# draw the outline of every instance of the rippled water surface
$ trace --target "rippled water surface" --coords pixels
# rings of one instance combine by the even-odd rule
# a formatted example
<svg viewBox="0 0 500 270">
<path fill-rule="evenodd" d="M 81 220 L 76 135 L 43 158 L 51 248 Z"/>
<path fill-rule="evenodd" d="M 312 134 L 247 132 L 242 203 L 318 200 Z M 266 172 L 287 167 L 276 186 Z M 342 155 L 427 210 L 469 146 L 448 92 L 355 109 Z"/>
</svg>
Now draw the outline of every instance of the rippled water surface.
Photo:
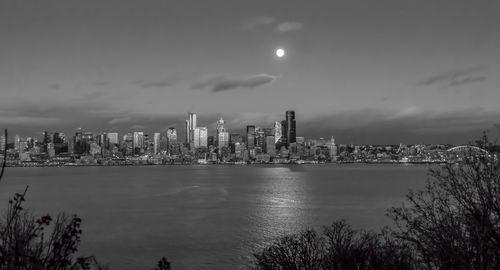
<svg viewBox="0 0 500 270">
<path fill-rule="evenodd" d="M 26 204 L 38 214 L 65 212 L 79 214 L 83 219 L 83 231 L 81 253 L 86 255 L 95 254 L 101 262 L 109 263 L 112 269 L 151 269 L 162 256 L 166 256 L 172 263 L 173 269 L 246 269 L 252 258 L 252 253 L 263 247 L 277 236 L 308 227 L 320 227 L 338 219 L 346 219 L 357 228 L 376 229 L 391 223 L 384 213 L 388 207 L 400 205 L 409 189 L 417 189 L 424 186 L 427 166 L 371 165 L 360 164 L 348 165 L 332 165 L 267 166 L 222 166 L 214 165 L 200 166 L 100 167 L 60 168 L 8 168 L 0 186 L 1 209 L 5 209 L 9 197 L 30 185 Z"/>
</svg>

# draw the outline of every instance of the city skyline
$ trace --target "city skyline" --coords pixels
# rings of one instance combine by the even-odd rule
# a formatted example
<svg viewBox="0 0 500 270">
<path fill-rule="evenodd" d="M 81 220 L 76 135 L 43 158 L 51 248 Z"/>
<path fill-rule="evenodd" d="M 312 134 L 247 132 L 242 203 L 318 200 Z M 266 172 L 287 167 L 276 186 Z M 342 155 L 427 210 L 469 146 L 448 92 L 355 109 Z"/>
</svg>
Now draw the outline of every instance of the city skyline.
<svg viewBox="0 0 500 270">
<path fill-rule="evenodd" d="M 301 1 L 152 1 L 43 1 L 7 1 L 0 2 L 0 57 L 0 127 L 7 128 L 14 134 L 32 134 L 48 129 L 70 133 L 79 126 L 92 131 L 106 130 L 122 132 L 140 129 L 151 134 L 172 125 L 181 130 L 187 111 L 194 111 L 205 117 L 200 123 L 209 127 L 222 116 L 227 129 L 241 133 L 245 125 L 268 126 L 286 110 L 294 109 L 301 124 L 300 134 L 307 137 L 334 136 L 340 141 L 351 143 L 464 143 L 475 139 L 499 121 L 500 40 L 496 26 L 500 24 L 500 4 L 492 1 L 456 1 L 422 2 L 380 1 L 376 3 L 352 1 L 318 1 L 312 4 Z M 281 58 L 274 54 L 279 47 L 287 53 Z"/>
</svg>

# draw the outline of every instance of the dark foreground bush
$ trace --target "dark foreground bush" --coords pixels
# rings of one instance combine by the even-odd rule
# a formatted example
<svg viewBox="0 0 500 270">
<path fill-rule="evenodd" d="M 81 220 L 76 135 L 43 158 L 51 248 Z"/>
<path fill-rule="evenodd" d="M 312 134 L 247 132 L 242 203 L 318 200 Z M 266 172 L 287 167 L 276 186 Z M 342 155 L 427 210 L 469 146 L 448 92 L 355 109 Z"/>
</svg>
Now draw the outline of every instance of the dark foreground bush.
<svg viewBox="0 0 500 270">
<path fill-rule="evenodd" d="M 322 233 L 310 228 L 299 233 L 284 236 L 276 240 L 261 252 L 255 254 L 255 269 L 309 269 L 313 270 L 326 269 L 338 270 L 363 269 L 379 269 L 396 270 L 415 269 L 412 252 L 405 243 L 390 237 L 385 233 L 377 234 L 370 232 L 355 230 L 343 221 L 338 221 L 327 227 L 324 227 Z"/>
<path fill-rule="evenodd" d="M 389 214 L 395 222 L 394 235 L 409 244 L 416 253 L 421 266 L 425 269 L 500 269 L 500 166 L 497 160 L 489 154 L 469 154 L 466 160 L 459 164 L 449 164 L 445 166 L 430 170 L 431 179 L 424 190 L 416 192 L 410 192 L 407 196 L 407 204 L 401 207 L 391 209 Z"/>
<path fill-rule="evenodd" d="M 54 221 L 49 215 L 37 218 L 29 211 L 23 208 L 22 204 L 25 199 L 26 189 L 23 194 L 16 194 L 9 204 L 8 208 L 0 223 L 0 269 L 82 269 L 107 269 L 96 261 L 94 257 L 79 257 L 75 256 L 80 242 L 81 230 L 81 219 L 76 216 L 68 216 L 60 213 Z"/>
</svg>

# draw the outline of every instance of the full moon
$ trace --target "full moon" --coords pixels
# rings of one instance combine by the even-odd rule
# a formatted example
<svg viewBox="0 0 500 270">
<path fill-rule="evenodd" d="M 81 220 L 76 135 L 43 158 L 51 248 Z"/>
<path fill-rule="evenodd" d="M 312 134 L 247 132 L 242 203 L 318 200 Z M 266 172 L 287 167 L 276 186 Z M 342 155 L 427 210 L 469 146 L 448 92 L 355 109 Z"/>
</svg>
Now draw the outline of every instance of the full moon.
<svg viewBox="0 0 500 270">
<path fill-rule="evenodd" d="M 276 56 L 280 58 L 284 56 L 285 54 L 285 53 L 284 49 L 279 48 L 279 49 L 276 50 Z"/>
</svg>

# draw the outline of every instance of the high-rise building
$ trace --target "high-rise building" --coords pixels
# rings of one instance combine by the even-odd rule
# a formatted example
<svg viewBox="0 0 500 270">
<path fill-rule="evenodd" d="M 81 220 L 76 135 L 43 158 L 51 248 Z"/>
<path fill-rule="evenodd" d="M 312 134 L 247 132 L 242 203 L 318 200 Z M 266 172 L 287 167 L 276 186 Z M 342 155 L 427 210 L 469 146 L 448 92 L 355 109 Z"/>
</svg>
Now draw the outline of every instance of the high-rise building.
<svg viewBox="0 0 500 270">
<path fill-rule="evenodd" d="M 296 127 L 295 112 L 292 110 L 288 111 L 286 111 L 287 132 L 286 135 L 287 141 L 287 145 L 291 144 L 296 142 Z"/>
<path fill-rule="evenodd" d="M 44 131 L 43 134 L 43 149 L 44 153 L 47 153 L 48 147 L 47 145 L 50 143 L 53 143 L 53 136 L 50 132 L 46 131 Z"/>
<path fill-rule="evenodd" d="M 1 135 L 0 138 L 0 151 L 2 151 L 2 152 L 6 150 L 6 137 L 3 135 Z"/>
<path fill-rule="evenodd" d="M 189 112 L 188 113 L 188 118 L 186 121 L 186 143 L 187 145 L 191 145 L 192 143 L 192 139 L 193 131 L 197 126 L 197 118 L 196 114 Z"/>
<path fill-rule="evenodd" d="M 119 143 L 118 137 L 118 133 L 116 132 L 111 132 L 107 133 L 107 135 L 109 140 L 109 144 L 111 145 L 115 145 Z"/>
<path fill-rule="evenodd" d="M 59 132 L 55 132 L 53 135 L 53 140 L 51 141 L 55 144 L 61 144 L 66 142 L 66 135 L 63 133 Z"/>
<path fill-rule="evenodd" d="M 273 157 L 276 155 L 276 144 L 275 146 L 276 141 L 274 137 L 274 136 L 271 135 L 266 137 L 266 153 Z"/>
<path fill-rule="evenodd" d="M 128 133 L 123 136 L 123 138 L 122 143 L 124 147 L 123 151 L 124 149 L 125 154 L 129 155 L 133 153 L 134 153 L 134 136 L 132 133 Z"/>
<path fill-rule="evenodd" d="M 14 138 L 14 150 L 18 153 L 20 152 L 20 148 L 21 140 L 20 136 L 16 134 Z"/>
<path fill-rule="evenodd" d="M 173 127 L 169 127 L 167 131 L 167 138 L 168 142 L 170 145 L 176 143 L 177 143 L 177 132 L 175 128 Z"/>
<path fill-rule="evenodd" d="M 219 150 L 220 148 L 229 146 L 229 132 L 223 131 L 218 133 L 218 146 Z"/>
<path fill-rule="evenodd" d="M 229 134 L 226 130 L 224 126 L 224 121 L 222 117 L 217 121 L 217 128 L 216 126 L 217 136 L 217 147 L 220 149 L 225 146 L 229 146 Z"/>
<path fill-rule="evenodd" d="M 144 149 L 144 133 L 142 132 L 134 132 L 133 135 L 133 152 L 137 154 L 140 153 L 142 153 Z"/>
<path fill-rule="evenodd" d="M 193 139 L 192 141 L 194 148 L 205 147 L 207 147 L 208 143 L 207 144 L 208 136 L 208 129 L 205 127 L 196 127 L 193 131 Z"/>
<path fill-rule="evenodd" d="M 255 143 L 256 147 L 259 147 L 262 151 L 265 147 L 266 139 L 266 133 L 264 129 L 262 128 L 256 128 L 255 131 Z"/>
<path fill-rule="evenodd" d="M 282 120 L 281 123 L 281 133 L 282 135 L 279 143 L 280 147 L 283 146 L 287 147 L 288 146 L 287 137 L 287 122 L 286 120 Z"/>
<path fill-rule="evenodd" d="M 281 140 L 282 134 L 282 127 L 281 122 L 277 121 L 276 121 L 274 125 L 274 133 L 275 143 L 277 143 Z"/>
<path fill-rule="evenodd" d="M 247 133 L 246 140 L 248 149 L 252 149 L 255 148 L 255 126 L 251 125 L 248 125 L 247 128 Z"/>
<path fill-rule="evenodd" d="M 153 140 L 153 152 L 154 154 L 158 154 L 160 151 L 160 133 L 154 133 Z"/>
<path fill-rule="evenodd" d="M 334 137 L 332 135 L 331 139 L 328 144 L 328 147 L 330 151 L 330 158 L 333 158 L 337 156 L 338 155 L 337 150 L 337 146 L 336 146 Z"/>
</svg>

